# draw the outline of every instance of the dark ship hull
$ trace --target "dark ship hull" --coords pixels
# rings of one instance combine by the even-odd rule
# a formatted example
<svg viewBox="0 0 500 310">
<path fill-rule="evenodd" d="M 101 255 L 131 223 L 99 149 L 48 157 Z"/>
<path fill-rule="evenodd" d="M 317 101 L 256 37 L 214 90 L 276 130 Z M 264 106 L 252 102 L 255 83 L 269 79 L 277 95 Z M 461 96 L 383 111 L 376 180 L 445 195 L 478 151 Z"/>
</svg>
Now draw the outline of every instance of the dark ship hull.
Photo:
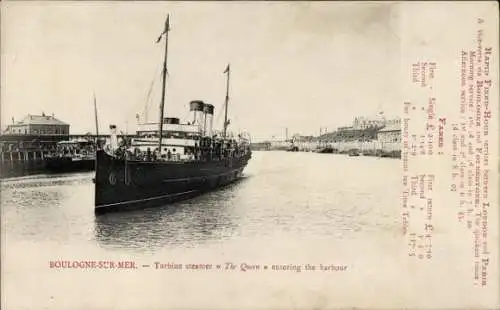
<svg viewBox="0 0 500 310">
<path fill-rule="evenodd" d="M 76 159 L 69 157 L 62 157 L 58 158 L 47 158 L 46 161 L 45 167 L 49 172 L 58 173 L 74 172 L 93 171 L 95 168 L 95 159 L 90 158 L 80 159 Z"/>
<path fill-rule="evenodd" d="M 184 161 L 170 162 L 141 161 L 118 159 L 100 149 L 97 153 L 97 159 L 95 185 L 95 213 L 99 214 L 117 211 L 124 211 L 164 205 L 184 199 L 190 198 L 230 183 L 241 177 L 243 170 L 251 156 L 250 152 L 243 156 L 214 161 Z"/>
</svg>

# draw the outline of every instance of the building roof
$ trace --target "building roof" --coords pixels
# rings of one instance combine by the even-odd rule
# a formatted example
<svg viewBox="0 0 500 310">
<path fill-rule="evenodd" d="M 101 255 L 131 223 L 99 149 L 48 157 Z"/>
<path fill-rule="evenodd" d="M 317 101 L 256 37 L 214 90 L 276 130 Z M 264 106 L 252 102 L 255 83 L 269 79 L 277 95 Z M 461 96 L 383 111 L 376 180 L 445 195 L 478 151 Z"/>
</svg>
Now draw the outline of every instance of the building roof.
<svg viewBox="0 0 500 310">
<path fill-rule="evenodd" d="M 29 124 L 36 125 L 70 125 L 54 117 L 53 115 L 51 116 L 43 114 L 41 115 L 31 115 L 29 114 L 20 121 L 16 122 L 15 126 L 16 125 L 25 125 Z"/>
<path fill-rule="evenodd" d="M 397 124 L 391 124 L 387 126 L 378 131 L 380 132 L 384 132 L 397 131 L 401 131 L 401 124 L 399 123 L 395 123 Z"/>
</svg>

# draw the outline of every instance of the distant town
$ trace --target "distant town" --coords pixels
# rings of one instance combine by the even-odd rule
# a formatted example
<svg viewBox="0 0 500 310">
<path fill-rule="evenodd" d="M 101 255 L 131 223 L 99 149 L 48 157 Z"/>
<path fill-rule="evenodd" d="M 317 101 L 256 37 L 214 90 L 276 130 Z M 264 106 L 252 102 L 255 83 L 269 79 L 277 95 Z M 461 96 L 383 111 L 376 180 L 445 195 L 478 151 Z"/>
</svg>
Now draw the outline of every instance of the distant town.
<svg viewBox="0 0 500 310">
<path fill-rule="evenodd" d="M 330 132 L 326 129 L 321 128 L 319 136 L 294 134 L 288 137 L 288 128 L 284 137 L 273 137 L 273 139 L 252 144 L 253 150 L 277 150 L 300 151 L 313 151 L 327 153 L 342 153 L 372 155 L 394 157 L 399 157 L 401 149 L 401 122 L 400 118 L 387 119 L 381 111 L 376 117 L 365 117 L 361 116 L 355 117 L 351 125 L 339 127 L 335 130 Z"/>
</svg>

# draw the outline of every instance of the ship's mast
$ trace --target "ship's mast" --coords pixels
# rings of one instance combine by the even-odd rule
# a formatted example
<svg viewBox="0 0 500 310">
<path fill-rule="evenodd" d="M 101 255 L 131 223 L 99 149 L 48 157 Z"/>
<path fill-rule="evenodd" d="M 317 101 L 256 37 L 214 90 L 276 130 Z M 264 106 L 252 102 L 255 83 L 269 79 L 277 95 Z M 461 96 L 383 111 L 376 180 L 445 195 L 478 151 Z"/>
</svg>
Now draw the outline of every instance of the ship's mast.
<svg viewBox="0 0 500 310">
<path fill-rule="evenodd" d="M 97 178 L 97 152 L 100 148 L 99 136 L 98 121 L 98 116 L 95 92 L 93 94 L 94 111 L 95 115 L 96 136 L 96 138 L 94 142 L 95 144 L 95 169 L 95 175 L 94 180 L 98 179 Z"/>
<path fill-rule="evenodd" d="M 95 121 L 96 133 L 95 146 L 96 152 L 99 147 L 99 134 L 98 119 L 98 115 L 96 99 L 95 93 L 93 93 L 93 101 L 94 105 Z"/>
<path fill-rule="evenodd" d="M 95 122 L 96 132 L 97 140 L 99 135 L 98 121 L 97 108 L 96 101 L 96 97 L 94 92 L 93 97 L 94 108 L 95 116 Z"/>
<path fill-rule="evenodd" d="M 170 29 L 169 24 L 169 16 L 168 14 L 166 19 L 164 31 L 160 35 L 157 41 L 157 44 L 161 39 L 164 34 L 165 36 L 165 49 L 163 66 L 162 75 L 162 94 L 160 108 L 159 131 L 159 153 L 161 154 L 162 141 L 163 131 L 163 122 L 164 110 L 166 91 L 166 80 L 167 66 L 168 44 L 168 33 Z"/>
<path fill-rule="evenodd" d="M 229 98 L 229 90 L 230 70 L 230 64 L 228 64 L 225 71 L 223 72 L 227 74 L 226 87 L 225 107 L 225 114 L 223 132 L 223 137 L 225 138 L 226 136 L 228 123 L 227 114 Z"/>
</svg>

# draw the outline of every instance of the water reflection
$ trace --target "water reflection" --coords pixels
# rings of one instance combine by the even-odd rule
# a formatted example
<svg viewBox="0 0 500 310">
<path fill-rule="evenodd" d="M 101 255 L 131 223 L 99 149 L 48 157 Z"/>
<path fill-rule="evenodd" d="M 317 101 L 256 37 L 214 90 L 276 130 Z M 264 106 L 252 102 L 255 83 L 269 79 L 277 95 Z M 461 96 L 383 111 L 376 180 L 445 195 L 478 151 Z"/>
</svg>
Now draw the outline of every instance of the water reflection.
<svg viewBox="0 0 500 310">
<path fill-rule="evenodd" d="M 23 176 L 34 175 L 43 173 L 45 171 L 43 163 L 39 161 L 31 162 L 26 162 L 11 161 L 7 162 L 0 163 L 0 179 L 16 177 Z"/>
<path fill-rule="evenodd" d="M 166 246 L 172 246 L 193 247 L 202 243 L 216 242 L 233 237 L 238 234 L 239 218 L 235 211 L 235 203 L 239 196 L 238 188 L 244 184 L 243 180 L 222 189 L 185 201 L 157 208 L 153 208 L 128 212 L 112 213 L 96 216 L 94 222 L 94 231 L 97 242 L 103 247 L 111 249 L 116 248 L 125 248 L 143 251 L 154 251 Z"/>
</svg>

